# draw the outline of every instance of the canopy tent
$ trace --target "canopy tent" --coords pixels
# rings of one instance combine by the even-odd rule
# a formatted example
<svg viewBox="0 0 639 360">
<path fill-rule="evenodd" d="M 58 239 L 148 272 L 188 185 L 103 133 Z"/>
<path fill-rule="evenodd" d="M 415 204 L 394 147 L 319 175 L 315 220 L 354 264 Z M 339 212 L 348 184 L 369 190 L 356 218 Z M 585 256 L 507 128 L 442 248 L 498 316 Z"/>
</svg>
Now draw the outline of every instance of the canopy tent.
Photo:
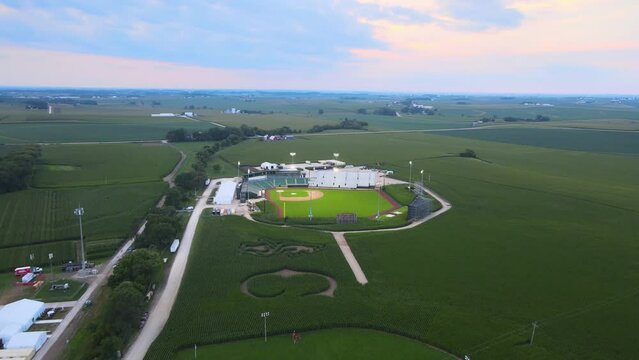
<svg viewBox="0 0 639 360">
<path fill-rule="evenodd" d="M 28 299 L 24 299 L 5 305 L 0 311 L 0 331 L 11 325 L 17 325 L 21 331 L 26 331 L 33 323 L 45 310 L 45 303 Z"/>
<path fill-rule="evenodd" d="M 24 332 L 15 334 L 7 344 L 5 344 L 5 348 L 8 349 L 31 348 L 37 351 L 43 346 L 47 339 L 47 335 L 46 331 L 37 331 L 35 332 Z"/>
<path fill-rule="evenodd" d="M 237 184 L 232 181 L 223 181 L 220 186 L 214 198 L 213 203 L 217 205 L 231 205 L 235 195 Z"/>
</svg>

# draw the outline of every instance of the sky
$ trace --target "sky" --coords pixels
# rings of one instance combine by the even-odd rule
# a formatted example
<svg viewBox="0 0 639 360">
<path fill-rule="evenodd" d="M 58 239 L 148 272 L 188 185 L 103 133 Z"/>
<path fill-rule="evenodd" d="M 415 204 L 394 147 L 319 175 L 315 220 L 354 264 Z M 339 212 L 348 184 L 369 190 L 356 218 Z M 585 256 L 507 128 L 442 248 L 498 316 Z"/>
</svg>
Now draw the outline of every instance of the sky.
<svg viewBox="0 0 639 360">
<path fill-rule="evenodd" d="M 269 89 L 465 93 L 633 94 L 639 94 L 639 0 L 272 0 L 184 1 L 140 0 L 123 1 L 85 0 L 0 0 L 0 86 L 101 87 L 195 89 Z"/>
</svg>

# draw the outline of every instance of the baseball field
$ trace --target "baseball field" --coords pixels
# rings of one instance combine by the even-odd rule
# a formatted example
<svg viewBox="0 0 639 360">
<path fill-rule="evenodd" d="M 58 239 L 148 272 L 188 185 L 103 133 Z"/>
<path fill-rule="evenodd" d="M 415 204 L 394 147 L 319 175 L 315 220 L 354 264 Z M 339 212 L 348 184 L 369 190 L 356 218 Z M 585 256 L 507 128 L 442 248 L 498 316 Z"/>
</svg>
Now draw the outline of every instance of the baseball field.
<svg viewBox="0 0 639 360">
<path fill-rule="evenodd" d="M 271 203 L 278 211 L 278 217 L 303 218 L 308 217 L 311 206 L 314 218 L 333 218 L 340 213 L 354 213 L 359 217 L 368 217 L 377 215 L 378 205 L 378 200 L 380 213 L 400 207 L 394 200 L 382 192 L 379 197 L 377 191 L 371 190 L 314 189 L 295 188 L 274 188 L 267 191 L 267 197 Z"/>
</svg>

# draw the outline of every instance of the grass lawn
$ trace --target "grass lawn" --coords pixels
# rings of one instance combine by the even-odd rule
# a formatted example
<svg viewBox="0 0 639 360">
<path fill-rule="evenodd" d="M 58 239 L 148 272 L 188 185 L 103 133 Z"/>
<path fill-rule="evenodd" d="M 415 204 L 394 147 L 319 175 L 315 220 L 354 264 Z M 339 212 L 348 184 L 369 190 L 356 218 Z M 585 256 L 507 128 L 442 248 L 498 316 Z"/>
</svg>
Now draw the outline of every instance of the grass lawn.
<svg viewBox="0 0 639 360">
<path fill-rule="evenodd" d="M 454 357 L 428 347 L 422 343 L 403 337 L 376 331 L 356 329 L 335 329 L 302 333 L 302 340 L 297 344 L 293 344 L 290 335 L 269 336 L 266 343 L 260 338 L 216 345 L 201 346 L 197 347 L 197 359 L 272 359 L 285 360 L 290 359 L 325 360 L 340 359 L 348 360 L 355 359 L 408 359 L 435 360 L 454 359 Z M 194 355 L 193 348 L 180 351 L 177 355 L 177 359 L 192 359 Z"/>
<path fill-rule="evenodd" d="M 337 213 L 354 213 L 361 217 L 366 217 L 373 216 L 377 213 L 378 196 L 377 192 L 373 190 L 347 190 L 325 189 L 270 189 L 268 193 L 271 203 L 281 209 L 280 217 L 287 216 L 291 218 L 304 218 L 309 216 L 309 207 L 312 201 L 313 216 L 319 218 L 334 218 Z M 314 190 L 322 192 L 323 196 L 318 199 L 303 201 L 282 201 L 279 197 L 308 197 L 308 190 Z M 380 211 L 385 211 L 393 208 L 392 204 L 382 197 L 380 197 Z M 287 207 L 284 214 L 284 206 Z"/>
<path fill-rule="evenodd" d="M 35 300 L 46 302 L 56 302 L 78 300 L 86 290 L 88 286 L 86 283 L 68 279 L 62 279 L 54 282 L 54 284 L 62 284 L 69 283 L 69 289 L 63 290 L 56 290 L 54 291 L 50 290 L 51 283 L 45 279 L 45 283 L 29 297 Z"/>
</svg>

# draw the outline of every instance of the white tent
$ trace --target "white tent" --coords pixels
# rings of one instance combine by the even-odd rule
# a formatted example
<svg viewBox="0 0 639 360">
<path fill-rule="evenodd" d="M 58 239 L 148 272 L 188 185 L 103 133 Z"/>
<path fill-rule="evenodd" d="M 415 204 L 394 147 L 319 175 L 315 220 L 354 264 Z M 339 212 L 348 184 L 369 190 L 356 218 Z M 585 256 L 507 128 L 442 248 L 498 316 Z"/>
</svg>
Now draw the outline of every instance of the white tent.
<svg viewBox="0 0 639 360">
<path fill-rule="evenodd" d="M 4 344 L 8 343 L 11 338 L 11 337 L 20 332 L 21 332 L 20 326 L 17 324 L 9 324 L 0 329 L 0 340 L 2 340 L 3 344 Z"/>
<path fill-rule="evenodd" d="M 231 205 L 234 198 L 237 185 L 234 181 L 223 181 L 220 186 L 214 198 L 213 203 L 217 205 Z"/>
<path fill-rule="evenodd" d="M 21 331 L 26 331 L 33 323 L 45 310 L 45 303 L 28 299 L 24 299 L 5 305 L 0 311 L 0 329 L 3 329 L 10 325 L 17 325 Z"/>
<path fill-rule="evenodd" d="M 32 348 L 38 351 L 47 340 L 47 335 L 46 331 L 37 331 L 35 332 L 24 332 L 14 335 L 11 339 L 5 346 L 6 350 L 7 349 Z"/>
</svg>

